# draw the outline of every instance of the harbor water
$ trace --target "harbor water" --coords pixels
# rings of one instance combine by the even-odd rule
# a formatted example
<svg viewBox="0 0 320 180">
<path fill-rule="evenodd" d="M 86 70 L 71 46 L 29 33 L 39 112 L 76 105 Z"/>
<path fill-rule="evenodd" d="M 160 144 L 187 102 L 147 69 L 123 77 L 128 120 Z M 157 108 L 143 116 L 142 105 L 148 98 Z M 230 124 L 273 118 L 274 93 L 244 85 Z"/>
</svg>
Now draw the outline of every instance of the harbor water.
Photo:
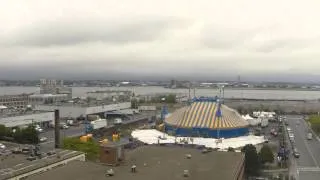
<svg viewBox="0 0 320 180">
<path fill-rule="evenodd" d="M 269 90 L 263 89 L 259 90 L 255 89 L 226 89 L 224 94 L 225 98 L 246 98 L 269 99 L 279 99 L 302 100 L 316 100 L 320 98 L 320 91 L 295 90 L 288 90 L 284 89 L 276 90 Z M 133 89 L 136 94 L 141 95 L 168 93 L 177 93 L 183 95 L 188 95 L 189 91 L 188 89 L 171 89 L 155 86 L 145 86 L 141 87 L 73 87 L 73 97 L 81 97 L 86 96 L 86 92 L 100 90 L 98 91 L 109 90 L 128 90 L 132 91 Z M 9 95 L 25 93 L 39 93 L 40 89 L 39 87 L 26 87 L 20 86 L 16 87 L 10 86 L 12 87 L 0 87 L 0 95 Z M 218 95 L 218 89 L 196 89 L 195 93 L 197 97 L 198 96 L 214 96 Z M 193 96 L 193 91 L 191 91 L 191 95 Z"/>
</svg>

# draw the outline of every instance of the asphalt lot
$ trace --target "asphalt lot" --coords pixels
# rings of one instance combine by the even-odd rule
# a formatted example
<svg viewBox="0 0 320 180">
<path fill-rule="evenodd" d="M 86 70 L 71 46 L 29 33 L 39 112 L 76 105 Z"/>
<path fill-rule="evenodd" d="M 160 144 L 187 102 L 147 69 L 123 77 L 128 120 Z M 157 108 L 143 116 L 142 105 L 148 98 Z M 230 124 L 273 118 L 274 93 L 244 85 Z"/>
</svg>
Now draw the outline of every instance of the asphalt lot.
<svg viewBox="0 0 320 180">
<path fill-rule="evenodd" d="M 293 162 L 292 171 L 296 171 L 296 176 L 297 174 L 298 179 L 305 180 L 319 180 L 320 178 L 320 167 L 319 169 L 320 161 L 320 141 L 316 138 L 314 136 L 312 140 L 307 140 L 307 134 L 310 130 L 306 122 L 304 121 L 302 116 L 289 116 L 288 114 L 287 118 L 289 125 L 293 131 L 295 137 L 295 141 L 293 144 L 298 150 L 300 153 L 300 157 L 298 158 L 294 158 L 291 154 L 292 162 Z M 297 121 L 301 122 L 298 126 Z"/>
<path fill-rule="evenodd" d="M 85 128 L 83 124 L 79 125 L 81 126 L 72 126 L 68 129 L 60 129 L 60 136 L 61 138 L 66 137 L 75 137 L 80 136 L 85 134 Z M 49 151 L 53 149 L 54 149 L 54 129 L 49 129 L 44 132 L 40 134 L 40 137 L 46 137 L 48 138 L 46 142 L 40 143 L 41 152 L 42 151 Z M 145 118 L 151 117 L 155 113 L 149 114 L 151 113 L 144 113 L 140 114 L 137 114 L 133 116 L 130 116 L 130 118 L 126 120 L 123 121 L 123 124 L 128 124 L 133 122 L 138 121 Z M 108 122 L 108 127 L 112 127 L 113 125 L 113 124 Z"/>
</svg>

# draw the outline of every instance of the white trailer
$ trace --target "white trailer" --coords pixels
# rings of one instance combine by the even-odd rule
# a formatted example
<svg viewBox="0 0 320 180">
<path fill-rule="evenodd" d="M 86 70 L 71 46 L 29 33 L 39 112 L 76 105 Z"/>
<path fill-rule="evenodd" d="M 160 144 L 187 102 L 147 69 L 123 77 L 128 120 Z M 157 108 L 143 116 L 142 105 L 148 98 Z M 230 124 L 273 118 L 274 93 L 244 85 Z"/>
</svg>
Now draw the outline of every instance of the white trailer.
<svg viewBox="0 0 320 180">
<path fill-rule="evenodd" d="M 90 122 L 92 126 L 93 129 L 96 130 L 94 129 L 99 129 L 103 128 L 107 126 L 107 120 L 105 119 L 97 119 L 99 120 L 92 121 Z"/>
<path fill-rule="evenodd" d="M 115 118 L 114 120 L 114 124 L 117 125 L 123 124 L 122 123 L 122 119 L 120 118 Z"/>
</svg>

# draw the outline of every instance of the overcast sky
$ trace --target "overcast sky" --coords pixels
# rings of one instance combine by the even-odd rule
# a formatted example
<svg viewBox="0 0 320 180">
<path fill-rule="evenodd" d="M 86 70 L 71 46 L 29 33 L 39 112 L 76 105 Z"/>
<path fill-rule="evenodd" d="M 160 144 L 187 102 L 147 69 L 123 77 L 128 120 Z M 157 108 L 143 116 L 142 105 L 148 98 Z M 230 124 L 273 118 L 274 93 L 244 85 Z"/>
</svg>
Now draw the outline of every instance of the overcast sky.
<svg viewBox="0 0 320 180">
<path fill-rule="evenodd" d="M 0 79 L 15 78 L 31 78 L 50 77 L 63 78 L 110 79 L 169 78 L 186 79 L 194 77 L 211 80 L 218 79 L 224 79 L 235 80 L 239 74 L 245 80 L 301 80 L 316 81 L 320 76 L 320 0 L 142 0 L 8 0 L 0 0 Z"/>
</svg>

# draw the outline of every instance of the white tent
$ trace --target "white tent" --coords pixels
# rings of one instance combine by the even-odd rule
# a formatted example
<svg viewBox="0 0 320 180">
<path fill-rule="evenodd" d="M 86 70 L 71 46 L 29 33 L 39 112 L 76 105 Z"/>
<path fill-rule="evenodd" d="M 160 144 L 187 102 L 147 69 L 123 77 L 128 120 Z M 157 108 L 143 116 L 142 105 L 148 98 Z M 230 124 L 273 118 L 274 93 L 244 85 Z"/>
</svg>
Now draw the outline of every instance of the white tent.
<svg viewBox="0 0 320 180">
<path fill-rule="evenodd" d="M 0 110 L 7 109 L 7 107 L 2 105 L 0 105 Z"/>
<path fill-rule="evenodd" d="M 218 139 L 211 138 L 193 137 L 194 138 L 188 137 L 175 137 L 153 129 L 150 129 L 146 130 L 137 130 L 133 131 L 131 135 L 135 138 L 145 143 L 150 144 L 154 144 L 175 143 L 182 144 L 186 142 L 186 141 L 191 144 L 203 145 L 207 147 L 224 149 L 228 149 L 229 147 L 236 148 L 242 147 L 246 145 L 247 144 L 252 144 L 254 145 L 263 143 L 265 140 L 263 136 L 253 136 L 251 135 L 247 136 L 243 136 L 234 138 L 222 139 L 221 139 L 218 144 Z"/>
</svg>

